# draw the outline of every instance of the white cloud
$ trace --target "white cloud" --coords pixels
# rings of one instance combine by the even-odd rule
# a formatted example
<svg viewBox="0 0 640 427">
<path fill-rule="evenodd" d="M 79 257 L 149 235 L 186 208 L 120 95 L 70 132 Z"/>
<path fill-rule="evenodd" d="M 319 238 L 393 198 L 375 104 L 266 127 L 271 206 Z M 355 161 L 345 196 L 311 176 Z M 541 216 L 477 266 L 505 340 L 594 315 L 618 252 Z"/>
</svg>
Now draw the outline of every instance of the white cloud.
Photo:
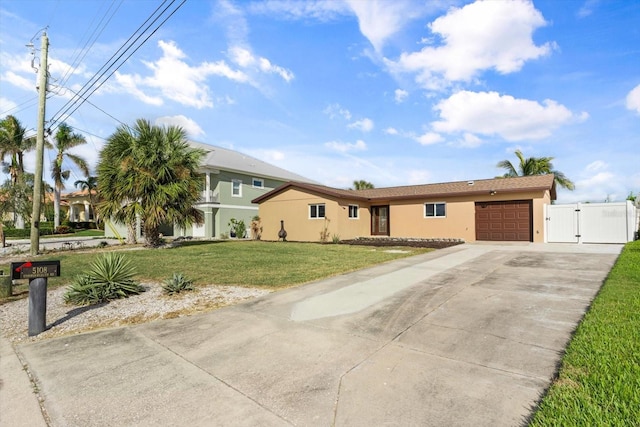
<svg viewBox="0 0 640 427">
<path fill-rule="evenodd" d="M 359 120 L 349 124 L 348 127 L 350 129 L 354 129 L 359 130 L 363 132 L 370 132 L 374 127 L 374 123 L 371 119 L 367 118 L 363 118 L 365 119 Z"/>
<path fill-rule="evenodd" d="M 627 109 L 635 111 L 640 114 L 640 84 L 633 89 L 629 92 L 626 98 L 626 105 Z"/>
<path fill-rule="evenodd" d="M 389 127 L 384 130 L 385 135 L 386 134 L 391 135 L 398 135 L 399 133 L 400 132 L 396 129 L 392 127 Z"/>
<path fill-rule="evenodd" d="M 329 0 L 311 0 L 307 1 L 283 0 L 263 0 L 250 3 L 248 9 L 250 13 L 277 15 L 286 19 L 297 19 L 312 18 L 324 22 L 332 20 L 340 16 L 345 15 L 350 13 L 350 9 L 347 4 L 341 1 Z"/>
<path fill-rule="evenodd" d="M 206 135 L 204 131 L 194 120 L 190 119 L 183 115 L 178 115 L 174 116 L 169 116 L 159 117 L 155 122 L 159 125 L 167 125 L 178 126 L 184 129 L 187 133 L 189 138 L 197 138 Z"/>
<path fill-rule="evenodd" d="M 407 98 L 409 94 L 407 91 L 400 89 L 396 89 L 394 93 L 395 97 L 395 101 L 398 103 L 400 103 L 404 102 Z"/>
<path fill-rule="evenodd" d="M 154 105 L 162 105 L 162 99 L 157 95 L 153 96 L 144 93 L 144 89 L 156 89 L 160 91 L 161 95 L 178 103 L 200 109 L 213 106 L 213 104 L 206 81 L 209 76 L 218 76 L 242 83 L 249 83 L 249 77 L 242 71 L 234 70 L 223 61 L 211 62 L 204 62 L 196 66 L 191 66 L 183 60 L 187 57 L 174 41 L 166 42 L 161 40 L 157 43 L 164 55 L 155 62 L 143 62 L 154 74 L 148 77 L 142 77 L 136 74 L 132 75 L 123 74 L 116 72 L 116 79 L 124 88 L 142 101 Z"/>
<path fill-rule="evenodd" d="M 462 139 L 458 142 L 461 147 L 473 148 L 477 147 L 481 145 L 483 141 L 480 138 L 473 134 L 469 133 L 464 133 Z"/>
<path fill-rule="evenodd" d="M 414 139 L 422 145 L 430 145 L 438 143 L 444 141 L 444 139 L 440 134 L 433 132 L 428 132 L 424 134 L 416 137 Z"/>
<path fill-rule="evenodd" d="M 115 81 L 123 87 L 125 91 L 147 104 L 158 106 L 163 105 L 163 98 L 156 96 L 150 96 L 145 94 L 143 90 L 139 89 L 138 86 L 143 84 L 143 79 L 137 75 L 130 75 L 120 74 L 117 70 L 114 76 L 115 76 Z"/>
<path fill-rule="evenodd" d="M 578 18 L 584 18 L 592 14 L 594 9 L 597 5 L 599 1 L 600 0 L 586 0 L 582 6 L 580 8 L 577 13 Z"/>
<path fill-rule="evenodd" d="M 432 175 L 430 172 L 421 170 L 413 170 L 408 172 L 408 185 L 421 185 L 430 182 Z"/>
<path fill-rule="evenodd" d="M 588 172 L 595 172 L 601 170 L 607 169 L 608 168 L 608 164 L 602 161 L 598 160 L 593 162 L 586 166 L 585 170 Z"/>
<path fill-rule="evenodd" d="M 8 99 L 3 97 L 0 97 L 0 112 L 4 113 L 5 112 L 11 113 L 11 110 L 15 109 L 17 106 L 17 104 L 11 100 Z"/>
<path fill-rule="evenodd" d="M 37 94 L 36 83 L 37 85 L 37 77 L 35 73 L 33 78 L 29 79 L 17 74 L 12 71 L 7 71 L 1 76 L 0 80 L 22 89 L 26 91 L 30 91 Z"/>
<path fill-rule="evenodd" d="M 294 77 L 293 72 L 282 67 L 273 64 L 267 59 L 263 57 L 256 57 L 249 49 L 239 46 L 234 46 L 229 49 L 230 59 L 242 68 L 249 68 L 270 74 L 277 74 L 285 81 L 290 82 Z"/>
<path fill-rule="evenodd" d="M 550 136 L 556 128 L 573 120 L 580 120 L 582 115 L 575 116 L 572 112 L 565 107 L 552 100 L 546 100 L 541 104 L 535 101 L 523 99 L 517 99 L 508 95 L 501 95 L 495 92 L 480 92 L 460 91 L 450 97 L 439 102 L 434 108 L 439 111 L 440 120 L 432 123 L 433 129 L 437 132 L 451 133 L 464 132 L 489 136 L 497 135 L 508 141 L 515 141 L 540 139 Z"/>
<path fill-rule="evenodd" d="M 334 119 L 338 117 L 338 116 L 342 117 L 347 120 L 351 120 L 351 114 L 349 110 L 344 108 L 339 104 L 335 103 L 337 104 L 332 104 L 326 107 L 323 111 L 324 114 L 328 115 L 330 119 Z"/>
<path fill-rule="evenodd" d="M 385 60 L 391 71 L 400 72 L 417 73 L 416 81 L 425 88 L 432 90 L 439 90 L 456 81 L 470 82 L 482 71 L 493 69 L 502 74 L 506 74 L 519 71 L 526 61 L 536 59 L 547 54 L 552 50 L 549 43 L 537 47 L 532 39 L 532 33 L 538 28 L 546 25 L 544 18 L 531 2 L 524 0 L 515 1 L 478 1 L 460 8 L 453 8 L 445 15 L 438 18 L 429 25 L 430 30 L 441 39 L 442 44 L 438 46 L 426 46 L 419 52 L 403 53 L 397 61 Z"/>
<path fill-rule="evenodd" d="M 367 149 L 367 146 L 365 142 L 361 140 L 358 140 L 354 143 L 346 143 L 335 141 L 331 141 L 324 144 L 327 148 L 335 151 L 344 153 L 354 151 L 363 151 Z"/>
<path fill-rule="evenodd" d="M 386 40 L 405 26 L 407 22 L 420 16 L 424 11 L 414 2 L 406 0 L 395 0 L 391 1 L 383 0 L 346 0 L 348 4 L 356 15 L 358 19 L 360 31 L 372 44 L 376 51 L 380 52 Z"/>
</svg>

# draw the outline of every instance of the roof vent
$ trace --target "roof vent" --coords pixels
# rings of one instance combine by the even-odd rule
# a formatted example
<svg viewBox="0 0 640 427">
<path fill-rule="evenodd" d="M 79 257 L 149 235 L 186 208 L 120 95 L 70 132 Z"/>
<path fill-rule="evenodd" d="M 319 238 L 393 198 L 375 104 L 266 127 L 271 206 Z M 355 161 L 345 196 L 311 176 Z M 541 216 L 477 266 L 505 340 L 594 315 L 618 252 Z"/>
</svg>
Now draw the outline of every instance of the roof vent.
<svg viewBox="0 0 640 427">
<path fill-rule="evenodd" d="M 470 186 L 474 185 L 474 181 L 469 181 L 466 183 Z"/>
</svg>

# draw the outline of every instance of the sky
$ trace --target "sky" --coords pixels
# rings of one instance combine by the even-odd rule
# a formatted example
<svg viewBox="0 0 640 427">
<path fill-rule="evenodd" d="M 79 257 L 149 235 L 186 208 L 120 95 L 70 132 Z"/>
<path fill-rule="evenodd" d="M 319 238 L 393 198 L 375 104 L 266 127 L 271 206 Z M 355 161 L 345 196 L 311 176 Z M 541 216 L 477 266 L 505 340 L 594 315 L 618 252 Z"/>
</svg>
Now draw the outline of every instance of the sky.
<svg viewBox="0 0 640 427">
<path fill-rule="evenodd" d="M 181 125 L 193 140 L 240 151 L 331 187 L 349 188 L 355 180 L 365 180 L 382 187 L 492 178 L 505 173 L 495 165 L 505 159 L 517 164 L 516 149 L 528 157 L 553 157 L 553 165 L 576 184 L 575 191 L 559 189 L 557 203 L 621 201 L 640 191 L 640 3 L 636 0 L 455 1 L 375 0 L 279 1 L 183 0 L 0 0 L 0 119 L 11 114 L 35 134 L 38 115 L 37 71 L 41 60 L 41 36 L 45 28 L 49 39 L 49 82 L 45 118 L 50 129 L 64 122 L 86 137 L 88 143 L 73 150 L 94 168 L 107 138 L 118 128 L 142 118 L 160 125 Z M 83 175 L 67 162 L 73 173 L 66 186 L 68 192 Z M 46 150 L 44 178 L 49 180 L 53 151 Z M 26 157 L 26 169 L 35 170 L 35 154 Z M 88 102 L 73 104 L 74 93 L 81 93 Z M 156 17 L 160 18 L 145 32 L 138 29 Z"/>
</svg>

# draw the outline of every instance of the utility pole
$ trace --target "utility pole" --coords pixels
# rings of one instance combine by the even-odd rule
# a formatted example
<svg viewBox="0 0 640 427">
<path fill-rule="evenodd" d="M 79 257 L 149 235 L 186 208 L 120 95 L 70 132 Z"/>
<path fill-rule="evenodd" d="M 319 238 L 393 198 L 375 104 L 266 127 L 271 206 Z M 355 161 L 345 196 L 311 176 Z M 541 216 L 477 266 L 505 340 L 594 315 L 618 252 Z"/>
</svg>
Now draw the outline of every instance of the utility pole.
<svg viewBox="0 0 640 427">
<path fill-rule="evenodd" d="M 39 73 L 39 106 L 36 147 L 36 159 L 34 181 L 33 204 L 30 241 L 30 254 L 33 256 L 39 254 L 39 232 L 41 203 L 43 188 L 43 171 L 45 120 L 46 97 L 48 78 L 48 49 L 49 41 L 45 30 L 42 35 L 41 44 L 41 61 Z"/>
</svg>

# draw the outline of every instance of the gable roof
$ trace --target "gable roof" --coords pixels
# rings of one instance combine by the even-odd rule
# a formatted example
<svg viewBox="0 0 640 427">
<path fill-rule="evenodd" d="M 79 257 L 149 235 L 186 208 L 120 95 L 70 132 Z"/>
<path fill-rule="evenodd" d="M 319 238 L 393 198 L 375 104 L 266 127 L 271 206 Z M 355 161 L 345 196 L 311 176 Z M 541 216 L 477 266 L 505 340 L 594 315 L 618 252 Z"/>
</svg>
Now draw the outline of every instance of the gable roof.
<svg viewBox="0 0 640 427">
<path fill-rule="evenodd" d="M 386 201 L 458 196 L 483 195 L 493 192 L 498 193 L 512 193 L 549 190 L 552 200 L 556 200 L 555 177 L 551 174 L 520 177 L 487 179 L 407 186 L 379 188 L 360 190 L 343 190 L 320 185 L 296 182 L 289 182 L 253 200 L 252 203 L 260 203 L 290 188 L 296 188 L 306 191 L 318 193 L 322 195 L 337 198 L 346 198 L 350 200 L 375 201 Z"/>
<path fill-rule="evenodd" d="M 241 173 L 258 177 L 271 178 L 283 181 L 294 181 L 299 182 L 314 183 L 314 181 L 302 176 L 278 167 L 243 153 L 236 151 L 220 147 L 192 141 L 188 141 L 190 145 L 195 148 L 202 149 L 206 152 L 201 165 L 202 168 L 219 169 Z"/>
</svg>

